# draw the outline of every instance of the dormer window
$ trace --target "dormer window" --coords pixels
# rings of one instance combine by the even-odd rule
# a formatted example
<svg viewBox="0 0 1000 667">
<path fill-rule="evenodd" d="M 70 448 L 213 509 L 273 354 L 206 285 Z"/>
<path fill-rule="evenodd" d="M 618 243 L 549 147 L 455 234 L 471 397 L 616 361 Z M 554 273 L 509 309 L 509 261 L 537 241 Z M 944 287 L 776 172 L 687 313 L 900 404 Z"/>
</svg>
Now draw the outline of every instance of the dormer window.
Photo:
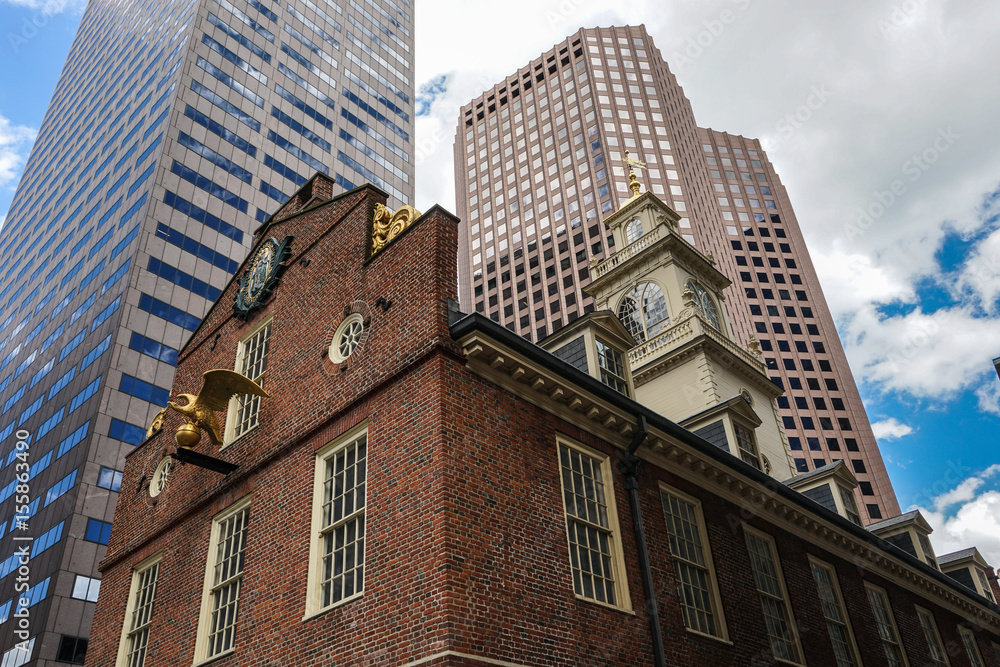
<svg viewBox="0 0 1000 667">
<path fill-rule="evenodd" d="M 761 469 L 759 455 L 754 433 L 752 430 L 734 422 L 733 425 L 740 457 L 745 462 L 753 466 L 758 469 Z"/>
<path fill-rule="evenodd" d="M 686 284 L 687 289 L 691 290 L 695 295 L 695 300 L 696 306 L 714 328 L 721 330 L 721 325 L 719 316 L 713 300 L 706 290 L 694 280 L 688 280 Z"/>
<path fill-rule="evenodd" d="M 844 510 L 847 518 L 859 526 L 863 526 L 862 520 L 857 508 L 854 492 L 838 485 Z"/>
<path fill-rule="evenodd" d="M 626 244 L 631 244 L 638 240 L 643 234 L 643 226 L 641 221 L 639 218 L 635 218 L 625 225 Z"/>
<path fill-rule="evenodd" d="M 627 396 L 629 395 L 628 386 L 625 376 L 625 366 L 621 352 L 599 338 L 595 338 L 598 361 L 600 368 L 600 379 L 606 385 Z"/>
<path fill-rule="evenodd" d="M 617 310 L 617 316 L 629 331 L 637 343 L 643 342 L 657 335 L 669 324 L 669 318 L 666 300 L 662 289 L 654 283 L 648 282 L 638 284 L 624 296 Z"/>
<path fill-rule="evenodd" d="M 933 548 L 930 541 L 926 535 L 918 534 L 918 539 L 925 561 L 930 565 L 936 569 L 940 569 L 939 568 Z"/>
</svg>

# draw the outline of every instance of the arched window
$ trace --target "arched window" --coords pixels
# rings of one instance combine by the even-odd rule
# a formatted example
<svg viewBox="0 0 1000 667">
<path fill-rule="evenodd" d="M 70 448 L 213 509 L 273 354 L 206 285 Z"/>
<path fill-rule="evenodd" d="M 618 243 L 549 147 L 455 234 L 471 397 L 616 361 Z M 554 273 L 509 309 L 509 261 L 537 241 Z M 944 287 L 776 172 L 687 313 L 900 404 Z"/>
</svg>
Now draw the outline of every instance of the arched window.
<svg viewBox="0 0 1000 667">
<path fill-rule="evenodd" d="M 721 330 L 720 319 L 716 308 L 714 302 L 706 290 L 699 284 L 693 280 L 688 280 L 686 284 L 687 289 L 695 293 L 695 298 L 696 306 L 702 313 L 714 328 Z"/>
<path fill-rule="evenodd" d="M 657 335 L 669 324 L 669 317 L 666 300 L 662 290 L 659 286 L 653 283 L 640 283 L 630 290 L 623 298 L 619 305 L 617 313 L 618 317 L 630 332 L 638 344 Z"/>
<path fill-rule="evenodd" d="M 626 225 L 625 232 L 627 244 L 630 244 L 638 240 L 643 234 L 643 228 L 642 223 L 639 218 L 635 218 Z"/>
</svg>

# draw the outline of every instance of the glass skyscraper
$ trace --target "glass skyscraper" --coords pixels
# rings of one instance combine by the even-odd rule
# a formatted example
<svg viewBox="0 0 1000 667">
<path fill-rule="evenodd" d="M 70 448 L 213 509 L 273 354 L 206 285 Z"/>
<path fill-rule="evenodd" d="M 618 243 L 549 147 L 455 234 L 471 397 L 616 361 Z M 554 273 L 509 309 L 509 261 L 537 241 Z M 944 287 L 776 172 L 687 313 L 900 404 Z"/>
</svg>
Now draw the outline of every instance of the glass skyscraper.
<svg viewBox="0 0 1000 667">
<path fill-rule="evenodd" d="M 797 472 L 806 472 L 843 459 L 859 480 L 859 497 L 866 523 L 899 514 L 899 508 L 864 407 L 785 188 L 757 140 L 697 126 L 691 104 L 643 26 L 625 27 L 580 30 L 510 75 L 460 109 L 455 146 L 456 212 L 460 218 L 459 279 L 463 310 L 479 310 L 519 334 L 536 341 L 595 308 L 586 288 L 595 265 L 620 250 L 600 220 L 630 197 L 624 163 L 625 149 L 648 166 L 640 172 L 643 185 L 679 213 L 683 238 L 711 256 L 731 281 L 726 305 L 737 338 L 746 346 L 754 336 L 760 345 L 771 379 L 786 388 L 777 405 Z M 683 304 L 673 303 L 667 315 L 679 313 Z"/>
<path fill-rule="evenodd" d="M 153 415 L 166 402 L 179 350 L 246 255 L 255 228 L 317 170 L 329 174 L 344 190 L 369 181 L 389 192 L 391 206 L 411 202 L 413 193 L 413 9 L 411 0 L 94 0 L 90 1 L 0 234 L 0 653 L 3 666 L 82 663 L 115 503 L 125 456 L 142 439 Z"/>
</svg>

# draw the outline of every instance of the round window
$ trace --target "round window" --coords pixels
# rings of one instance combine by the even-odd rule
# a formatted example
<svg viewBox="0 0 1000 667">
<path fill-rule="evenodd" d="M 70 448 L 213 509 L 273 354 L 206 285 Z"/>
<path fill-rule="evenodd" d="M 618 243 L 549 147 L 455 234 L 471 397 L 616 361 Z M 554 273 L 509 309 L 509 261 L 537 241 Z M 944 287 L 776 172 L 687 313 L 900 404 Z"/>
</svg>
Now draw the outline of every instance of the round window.
<svg viewBox="0 0 1000 667">
<path fill-rule="evenodd" d="M 162 459 L 154 470 L 149 487 L 149 492 L 150 496 L 155 498 L 163 492 L 173 468 L 173 459 L 168 456 Z"/>
<path fill-rule="evenodd" d="M 364 323 L 361 315 L 356 313 L 346 318 L 338 328 L 333 337 L 329 351 L 330 360 L 337 364 L 346 360 L 355 350 L 360 342 L 364 329 Z"/>
</svg>

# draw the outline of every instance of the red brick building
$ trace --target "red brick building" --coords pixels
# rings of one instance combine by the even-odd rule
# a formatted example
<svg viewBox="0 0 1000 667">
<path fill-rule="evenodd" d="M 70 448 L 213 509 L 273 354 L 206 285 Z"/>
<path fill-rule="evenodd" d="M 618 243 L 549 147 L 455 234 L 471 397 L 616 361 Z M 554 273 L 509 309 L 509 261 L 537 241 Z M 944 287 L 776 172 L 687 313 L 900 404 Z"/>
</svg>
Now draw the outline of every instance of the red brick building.
<svg viewBox="0 0 1000 667">
<path fill-rule="evenodd" d="M 368 185 L 333 198 L 331 181 L 318 174 L 257 232 L 254 252 L 179 356 L 174 392 L 197 393 L 207 369 L 234 369 L 259 382 L 270 397 L 232 399 L 220 448 L 203 435 L 194 452 L 239 466 L 227 474 L 171 459 L 182 416 L 168 411 L 162 427 L 128 456 L 86 663 L 99 666 L 280 665 L 740 665 L 787 664 L 1000 666 L 1000 607 L 848 518 L 832 493 L 853 481 L 842 464 L 783 482 L 761 470 L 763 461 L 714 439 L 721 433 L 705 427 L 699 436 L 634 400 L 628 364 L 608 348 L 628 332 L 597 314 L 578 325 L 585 345 L 597 340 L 605 347 L 545 351 L 479 314 L 463 315 L 455 308 L 457 219 L 437 207 L 421 216 L 386 213 L 386 194 Z M 731 426 L 774 419 L 753 390 L 706 410 L 704 421 Z M 725 346 L 725 330 L 676 353 L 732 360 L 733 374 L 753 363 Z M 667 220 L 657 246 L 711 283 L 710 266 L 678 244 Z M 633 205 L 655 213 L 657 204 L 643 194 Z"/>
</svg>

